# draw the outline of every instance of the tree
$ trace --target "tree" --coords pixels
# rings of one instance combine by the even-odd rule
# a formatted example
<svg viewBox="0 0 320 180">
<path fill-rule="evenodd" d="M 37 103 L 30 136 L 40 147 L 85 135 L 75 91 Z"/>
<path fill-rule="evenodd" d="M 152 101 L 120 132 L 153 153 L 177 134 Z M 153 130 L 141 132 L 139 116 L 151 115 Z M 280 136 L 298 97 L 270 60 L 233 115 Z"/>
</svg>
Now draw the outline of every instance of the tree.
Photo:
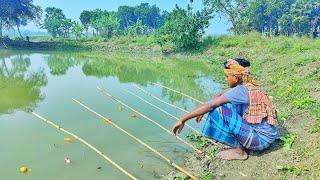
<svg viewBox="0 0 320 180">
<path fill-rule="evenodd" d="M 9 27 L 11 27 L 16 26 L 19 33 L 21 37 L 20 28 L 21 25 L 27 25 L 28 20 L 29 21 L 33 21 L 37 23 L 39 22 L 41 18 L 42 10 L 40 7 L 33 4 L 33 0 L 0 0 L 0 5 L 1 3 L 0 10 L 0 37 L 2 37 L 2 30 L 4 26 Z"/>
<path fill-rule="evenodd" d="M 79 18 L 85 30 L 88 32 L 88 29 L 90 25 L 91 17 L 91 12 L 86 10 L 82 11 Z"/>
<path fill-rule="evenodd" d="M 219 14 L 228 18 L 232 25 L 232 27 L 230 30 L 234 32 L 235 34 L 239 34 L 243 33 L 241 29 L 248 25 L 246 24 L 248 23 L 247 18 L 243 19 L 242 19 L 247 12 L 246 13 L 246 8 L 248 5 L 248 0 L 203 0 L 205 6 L 206 6 L 211 10 L 218 14 Z"/>
<path fill-rule="evenodd" d="M 285 35 L 286 36 L 290 36 L 293 32 L 293 20 L 292 16 L 286 14 L 282 16 L 279 20 L 279 26 L 281 27 L 280 29 L 280 33 Z"/>
<path fill-rule="evenodd" d="M 102 26 L 100 31 L 102 36 L 110 38 L 110 37 L 118 34 L 120 29 L 120 25 L 119 20 L 117 16 L 116 12 L 109 12 L 109 13 L 101 18 L 101 26 Z"/>
<path fill-rule="evenodd" d="M 148 31 L 147 33 L 148 27 L 146 25 L 145 26 L 139 18 L 135 24 L 130 26 L 126 29 L 125 34 L 129 36 L 144 35 L 148 33 Z"/>
<path fill-rule="evenodd" d="M 160 45 L 168 41 L 173 43 L 179 48 L 187 49 L 195 47 L 198 45 L 204 32 L 204 29 L 208 27 L 209 21 L 212 17 L 212 11 L 205 9 L 193 13 L 190 5 L 188 5 L 188 9 L 186 10 L 176 6 L 176 8 L 166 16 L 164 25 L 159 29 L 159 41 Z"/>
<path fill-rule="evenodd" d="M 139 5 L 134 7 L 126 6 L 120 6 L 117 13 L 119 18 L 120 24 L 120 28 L 121 30 L 125 30 L 134 25 L 137 23 L 138 19 L 140 20 L 142 24 L 146 26 L 150 32 L 155 31 L 153 30 L 157 29 L 163 25 L 164 21 L 164 16 L 165 15 L 161 14 L 161 10 L 155 5 L 150 6 L 148 3 L 142 3 Z"/>
<path fill-rule="evenodd" d="M 66 18 L 62 20 L 62 24 L 60 26 L 60 31 L 58 32 L 62 33 L 58 35 L 62 37 L 63 37 L 67 38 L 65 37 L 70 37 L 70 34 L 74 25 L 74 22 L 70 19 L 68 18 Z"/>
<path fill-rule="evenodd" d="M 42 27 L 48 31 L 54 38 L 58 36 L 63 36 L 64 32 L 63 33 L 64 26 L 63 28 L 66 19 L 65 15 L 63 13 L 62 9 L 60 9 L 53 7 L 49 7 L 45 9 L 46 14 L 45 15 L 44 23 L 43 23 Z"/>
<path fill-rule="evenodd" d="M 120 26 L 119 20 L 116 12 L 109 12 L 104 10 L 104 11 L 100 9 L 96 9 L 91 12 L 90 25 L 90 26 L 96 30 L 97 34 L 98 34 L 104 37 L 108 37 L 108 38 L 114 35 L 118 34 Z"/>
<path fill-rule="evenodd" d="M 75 22 L 72 28 L 72 33 L 77 37 L 81 37 L 82 33 L 83 33 L 84 28 L 80 23 L 76 22 Z"/>
<path fill-rule="evenodd" d="M 297 0 L 297 1 L 293 6 L 291 13 L 293 17 L 293 22 L 294 30 L 298 33 L 304 35 L 308 34 L 309 33 L 311 34 L 312 38 L 316 38 L 318 36 L 318 32 L 320 27 L 320 2 L 317 0 Z"/>
<path fill-rule="evenodd" d="M 71 32 L 73 28 L 75 22 L 74 22 L 70 19 L 65 17 L 65 16 L 63 13 L 62 9 L 57 8 L 53 7 L 49 7 L 45 9 L 46 14 L 45 17 L 42 27 L 48 31 L 54 38 L 58 36 L 63 37 L 70 37 Z"/>
<path fill-rule="evenodd" d="M 126 6 L 119 6 L 117 13 L 118 15 L 120 26 L 121 30 L 124 30 L 135 23 L 136 23 L 137 19 L 137 18 L 135 14 L 135 9 L 134 7 Z"/>
<path fill-rule="evenodd" d="M 280 33 L 288 36 L 293 34 L 304 35 L 310 34 L 314 39 L 318 36 L 320 25 L 320 0 L 244 0 L 203 0 L 204 4 L 219 14 L 227 16 L 232 24 L 231 30 L 236 34 L 243 34 L 252 31 L 257 31 L 264 34 L 278 36 Z"/>
<path fill-rule="evenodd" d="M 144 26 L 145 25 L 151 29 L 152 31 L 162 26 L 163 24 L 164 18 L 160 13 L 160 9 L 155 5 L 151 6 L 147 3 L 141 3 L 141 4 L 135 7 L 134 13 L 138 20 L 139 18 Z"/>
</svg>

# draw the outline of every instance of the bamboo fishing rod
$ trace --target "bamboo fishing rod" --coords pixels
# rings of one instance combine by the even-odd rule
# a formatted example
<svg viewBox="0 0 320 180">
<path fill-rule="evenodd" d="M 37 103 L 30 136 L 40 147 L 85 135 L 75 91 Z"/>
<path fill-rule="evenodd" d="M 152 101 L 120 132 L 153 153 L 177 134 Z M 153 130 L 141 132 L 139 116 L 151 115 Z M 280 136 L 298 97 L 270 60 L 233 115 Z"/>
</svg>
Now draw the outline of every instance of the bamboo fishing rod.
<svg viewBox="0 0 320 180">
<path fill-rule="evenodd" d="M 172 104 L 165 101 L 164 101 L 153 94 L 140 87 L 136 85 L 132 85 L 134 86 L 138 89 L 145 93 L 146 94 L 158 100 L 163 103 L 168 105 L 172 107 L 180 110 L 186 113 L 188 113 L 190 112 L 186 110 L 177 106 Z"/>
<path fill-rule="evenodd" d="M 32 112 L 32 114 L 41 120 L 50 125 L 67 134 L 73 137 L 78 140 L 85 145 L 90 149 L 94 151 L 99 155 L 101 156 L 118 169 L 122 172 L 129 177 L 130 177 L 130 179 L 136 180 L 138 179 L 124 169 L 122 167 L 112 160 L 106 155 L 95 147 L 84 140 L 78 136 L 70 132 L 58 125 L 34 112 Z"/>
<path fill-rule="evenodd" d="M 177 106 L 173 104 L 167 102 L 159 98 L 153 94 L 140 87 L 136 85 L 132 85 L 134 86 L 138 89 L 145 93 L 146 94 L 158 100 L 163 103 L 168 105 L 172 107 L 180 110 L 186 113 L 190 113 L 190 111 L 188 111 Z M 204 117 L 201 119 L 205 120 Z"/>
<path fill-rule="evenodd" d="M 140 139 L 123 129 L 119 126 L 109 119 L 103 116 L 90 108 L 76 99 L 72 98 L 72 100 L 78 104 L 83 107 L 90 112 L 94 114 L 98 117 L 102 119 L 104 121 L 108 123 L 114 127 L 127 135 L 153 152 L 163 159 L 169 164 L 175 168 L 182 172 L 191 178 L 195 180 L 198 180 L 198 178 L 192 175 L 192 174 L 185 170 L 183 168 L 176 164 L 168 158 L 160 153 L 160 152 L 156 150 L 144 142 Z"/>
<path fill-rule="evenodd" d="M 159 98 L 153 94 L 140 87 L 136 85 L 132 85 L 134 86 L 138 89 L 145 93 L 146 94 L 158 100 L 163 103 L 168 105 L 172 107 L 180 110 L 186 113 L 190 113 L 190 111 L 188 111 L 177 106 L 173 104 L 167 102 Z M 209 139 L 208 139 L 209 141 L 214 142 L 213 140 Z M 202 116 L 202 120 L 205 120 L 204 116 L 203 118 Z"/>
<path fill-rule="evenodd" d="M 166 86 L 159 84 L 155 83 L 151 83 L 151 84 L 155 84 L 154 85 L 162 87 L 174 92 L 175 92 L 179 94 L 189 98 L 201 104 L 204 104 L 204 102 L 190 96 L 186 94 L 170 88 Z M 183 109 L 176 106 L 172 104 L 166 102 L 158 98 L 149 92 L 148 92 L 145 90 L 141 88 L 136 85 L 133 85 L 136 87 L 146 93 L 162 102 L 171 106 L 179 109 L 187 113 L 189 113 L 189 111 L 183 110 Z M 204 119 L 203 116 L 202 119 Z M 218 110 L 220 110 L 219 108 Z"/>
<path fill-rule="evenodd" d="M 173 118 L 174 119 L 179 120 L 179 118 L 173 115 L 159 107 L 155 105 L 144 99 L 140 96 L 135 94 L 132 92 L 128 90 L 124 90 L 126 89 L 123 90 L 130 94 L 134 96 L 144 102 L 159 110 L 165 114 Z M 187 124 L 185 125 L 197 133 L 200 134 L 200 132 L 191 126 Z"/>
<path fill-rule="evenodd" d="M 147 116 L 139 112 L 128 105 L 124 103 L 104 90 L 99 87 L 96 88 L 102 93 L 102 94 L 119 103 L 126 107 L 132 111 L 138 114 L 144 118 L 145 119 L 151 122 L 169 134 L 172 135 L 171 131 L 165 128 L 161 125 Z M 176 136 L 177 139 L 183 143 L 187 145 L 199 153 L 202 153 L 202 151 L 201 151 L 195 147 L 191 144 L 184 140 L 178 136 Z"/>
<path fill-rule="evenodd" d="M 141 97 L 128 90 L 124 90 L 126 89 L 123 90 L 130 94 L 134 96 L 144 102 L 159 110 L 165 114 L 173 118 L 174 119 L 179 120 L 179 118 L 173 115 L 159 107 L 153 104 L 148 101 L 147 101 Z M 198 130 L 197 130 L 191 126 L 187 124 L 186 125 L 186 126 L 198 134 L 202 135 L 201 134 Z M 216 144 L 216 142 L 208 138 L 205 139 L 214 144 Z"/>
<path fill-rule="evenodd" d="M 136 85 L 134 85 L 136 88 L 142 91 L 152 97 L 170 106 L 185 112 L 188 113 L 190 113 L 190 111 L 185 110 L 179 107 L 162 100 L 163 99 L 161 99 L 149 92 Z M 192 97 L 188 95 L 178 91 L 162 85 L 160 84 L 154 83 L 150 83 L 161 87 L 163 87 L 177 93 L 189 98 L 201 104 L 203 104 L 205 103 Z M 218 144 L 213 140 L 208 138 L 207 138 L 206 138 L 208 141 L 216 145 Z M 194 131 L 202 135 L 199 131 L 196 130 Z M 204 119 L 203 116 L 202 119 Z M 187 124 L 186 125 L 189 127 Z M 218 110 L 220 110 L 219 108 Z"/>
<path fill-rule="evenodd" d="M 174 92 L 178 93 L 179 94 L 189 98 L 201 104 L 204 104 L 204 102 L 190 96 L 186 94 L 170 88 L 160 84 L 155 83 L 151 83 L 151 84 L 155 84 L 154 85 L 162 87 Z M 221 111 L 220 107 L 219 109 L 218 107 L 218 111 Z M 143 88 L 138 88 L 141 89 Z"/>
<path fill-rule="evenodd" d="M 151 84 L 161 87 L 162 87 L 169 90 L 177 93 L 184 96 L 189 98 L 201 104 L 205 103 L 201 101 L 186 94 L 170 88 L 166 86 L 156 83 L 152 83 L 151 81 Z"/>
</svg>

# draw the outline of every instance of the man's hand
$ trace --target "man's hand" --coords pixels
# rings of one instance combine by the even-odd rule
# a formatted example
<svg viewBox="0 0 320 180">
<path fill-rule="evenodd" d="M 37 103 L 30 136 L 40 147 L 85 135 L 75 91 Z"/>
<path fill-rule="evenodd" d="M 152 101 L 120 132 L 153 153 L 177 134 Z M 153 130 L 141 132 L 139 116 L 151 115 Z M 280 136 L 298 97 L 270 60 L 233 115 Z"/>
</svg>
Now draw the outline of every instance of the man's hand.
<svg viewBox="0 0 320 180">
<path fill-rule="evenodd" d="M 180 121 L 177 121 L 175 125 L 174 125 L 172 129 L 172 133 L 176 136 L 177 132 L 180 133 L 184 126 L 184 123 L 183 122 L 179 120 Z"/>
<path fill-rule="evenodd" d="M 196 122 L 199 123 L 200 123 L 204 115 L 200 115 L 196 117 Z"/>
</svg>

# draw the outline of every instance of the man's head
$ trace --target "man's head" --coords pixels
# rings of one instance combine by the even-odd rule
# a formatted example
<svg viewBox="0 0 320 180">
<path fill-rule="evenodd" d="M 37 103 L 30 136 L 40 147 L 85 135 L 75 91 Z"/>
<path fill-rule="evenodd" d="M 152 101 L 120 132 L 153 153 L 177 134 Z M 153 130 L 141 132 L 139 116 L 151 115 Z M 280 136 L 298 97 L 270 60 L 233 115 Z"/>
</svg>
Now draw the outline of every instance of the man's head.
<svg viewBox="0 0 320 180">
<path fill-rule="evenodd" d="M 226 69 L 228 62 L 233 60 L 237 62 L 237 63 L 243 67 L 250 67 L 250 62 L 249 61 L 245 59 L 240 57 L 235 57 L 237 58 L 229 59 L 225 62 L 224 61 L 224 66 Z"/>
<path fill-rule="evenodd" d="M 224 64 L 226 79 L 227 82 L 230 87 L 234 87 L 238 85 L 238 84 L 242 84 L 244 81 L 246 82 L 250 74 L 249 70 L 250 62 L 246 60 L 243 58 L 235 58 L 233 59 L 228 59 Z"/>
</svg>

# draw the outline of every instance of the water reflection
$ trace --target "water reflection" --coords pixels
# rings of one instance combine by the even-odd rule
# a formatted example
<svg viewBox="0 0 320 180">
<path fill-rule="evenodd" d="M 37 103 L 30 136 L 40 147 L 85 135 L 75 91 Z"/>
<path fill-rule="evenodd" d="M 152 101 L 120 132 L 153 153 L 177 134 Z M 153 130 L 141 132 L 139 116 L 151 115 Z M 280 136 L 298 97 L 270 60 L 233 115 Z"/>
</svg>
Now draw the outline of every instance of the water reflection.
<svg viewBox="0 0 320 180">
<path fill-rule="evenodd" d="M 164 114 L 129 95 L 120 91 L 124 89 L 134 90 L 132 84 L 148 87 L 146 89 L 166 101 L 170 100 L 180 107 L 186 107 L 189 111 L 195 104 L 176 94 L 155 86 L 150 85 L 149 82 L 157 82 L 186 93 L 200 99 L 211 93 L 210 89 L 214 89 L 214 83 L 210 64 L 193 60 L 165 58 L 161 59 L 141 57 L 132 57 L 118 54 L 105 57 L 105 54 L 81 53 L 53 52 L 35 53 L 15 51 L 4 54 L 0 51 L 0 98 L 0 113 L 10 113 L 18 109 L 33 110 L 52 120 L 94 144 L 142 179 L 150 179 L 154 173 L 165 174 L 172 168 L 164 162 L 151 156 L 144 148 L 136 144 L 130 139 L 118 133 L 110 126 L 105 126 L 92 115 L 71 101 L 71 96 L 82 100 L 96 111 L 109 117 L 122 127 L 161 151 L 179 164 L 183 164 L 182 155 L 188 148 L 179 143 L 168 145 L 167 141 L 175 141 L 170 134 L 165 134 L 151 123 L 146 123 L 141 117 L 134 120 L 129 116 L 133 113 L 126 108 L 120 113 L 118 105 L 99 94 L 96 89 L 97 84 L 107 88 L 111 94 L 122 100 L 139 111 L 155 120 L 168 129 L 172 127 L 173 122 Z M 0 173 L 4 177 L 14 177 L 10 179 L 19 179 L 19 173 L 14 174 L 17 167 L 26 162 L 35 172 L 30 174 L 30 179 L 45 179 L 48 175 L 57 179 L 87 178 L 100 179 L 107 176 L 111 179 L 120 179 L 117 173 L 107 164 L 103 167 L 104 162 L 94 156 L 91 151 L 76 143 L 71 146 L 63 144 L 63 135 L 50 128 L 46 128 L 35 120 L 27 121 L 35 118 L 28 113 L 18 112 L 5 116 L 0 116 L 0 142 L 11 142 L 1 150 L 0 161 L 5 163 L 7 168 L 0 168 Z M 153 103 L 174 115 L 178 116 L 182 113 L 157 101 L 139 91 L 134 91 Z M 63 158 L 67 153 L 76 163 L 66 169 L 62 162 Z M 59 144 L 58 148 L 52 148 L 52 144 Z M 145 165 L 142 170 L 136 163 Z M 96 168 L 102 166 L 98 174 Z M 13 121 L 2 121 L 9 118 Z M 13 132 L 12 129 L 20 129 Z M 160 142 L 149 142 L 155 140 Z M 80 172 L 79 169 L 86 169 Z M 26 151 L 21 151 L 22 147 Z M 42 157 L 46 157 L 44 162 Z"/>
<path fill-rule="evenodd" d="M 10 56 L 8 59 L 4 56 L 9 54 L 3 54 L 0 58 L 1 61 L 0 68 L 0 114 L 11 113 L 15 110 L 19 109 L 28 111 L 34 108 L 39 101 L 43 100 L 44 96 L 40 92 L 40 88 L 46 85 L 47 81 L 46 76 L 42 68 L 35 72 L 29 72 L 28 69 L 31 65 L 29 57 L 21 55 Z"/>
<path fill-rule="evenodd" d="M 103 77 L 114 76 L 118 78 L 121 83 L 133 83 L 145 86 L 152 82 L 158 82 L 182 92 L 185 92 L 192 96 L 196 97 L 203 100 L 209 97 L 205 92 L 213 92 L 215 87 L 208 87 L 212 90 L 204 90 L 203 86 L 199 86 L 199 80 L 206 78 L 207 81 L 211 81 L 210 84 L 214 84 L 212 74 L 208 64 L 192 60 L 162 59 L 161 61 L 157 61 L 145 59 L 127 60 L 112 58 L 95 59 L 91 58 L 91 61 L 85 62 L 82 68 L 84 74 L 88 76 Z M 170 101 L 172 102 L 184 100 L 182 96 L 176 93 L 163 89 L 163 96 L 168 96 Z"/>
<path fill-rule="evenodd" d="M 78 64 L 79 62 L 80 61 L 76 61 L 74 57 L 69 54 L 52 54 L 47 57 L 47 62 L 48 66 L 50 69 L 50 73 L 53 75 L 65 75 L 68 69 Z"/>
<path fill-rule="evenodd" d="M 214 82 L 210 68 L 210 64 L 193 60 L 168 58 L 154 59 L 151 60 L 146 57 L 130 57 L 130 55 L 118 55 L 110 56 L 98 55 L 92 56 L 91 52 L 85 53 L 63 52 L 49 52 L 45 54 L 41 54 L 41 58 L 45 59 L 50 75 L 59 76 L 65 75 L 70 68 L 80 66 L 84 75 L 97 77 L 99 78 L 112 76 L 117 78 L 120 83 L 134 83 L 142 86 L 146 86 L 151 82 L 156 82 L 188 94 L 202 100 L 209 98 L 216 89 L 221 89 L 221 85 Z M 46 75 L 43 69 L 47 67 L 40 67 L 35 73 L 27 69 L 31 66 L 29 55 L 23 54 L 23 52 L 19 55 L 15 52 L 3 51 L 1 57 L 0 73 L 1 79 L 0 89 L 1 97 L 0 113 L 9 113 L 16 109 L 30 110 L 35 106 L 37 102 L 41 101 L 43 97 L 40 92 L 40 88 L 46 85 L 47 81 Z M 177 93 L 162 89 L 161 93 L 163 97 L 167 97 L 172 102 L 183 102 L 187 100 Z M 204 86 L 200 82 L 204 82 L 209 85 Z M 219 87 L 214 87 L 210 85 L 219 85 Z"/>
</svg>

